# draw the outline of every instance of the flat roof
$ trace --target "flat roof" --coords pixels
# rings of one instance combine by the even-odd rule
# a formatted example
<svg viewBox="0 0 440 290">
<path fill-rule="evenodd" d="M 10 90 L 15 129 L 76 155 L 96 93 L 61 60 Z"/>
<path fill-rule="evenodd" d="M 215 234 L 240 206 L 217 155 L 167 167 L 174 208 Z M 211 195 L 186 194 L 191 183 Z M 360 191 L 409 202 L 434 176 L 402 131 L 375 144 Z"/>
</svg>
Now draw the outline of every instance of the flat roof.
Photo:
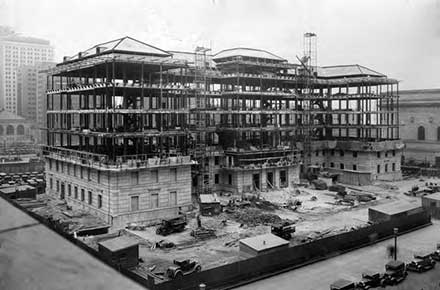
<svg viewBox="0 0 440 290">
<path fill-rule="evenodd" d="M 105 289 L 112 290 L 127 289 L 140 290 L 145 288 L 124 276 L 120 273 L 67 240 L 26 213 L 0 197 L 0 235 L 2 254 L 0 261 L 3 277 L 1 283 L 2 289 L 33 289 L 37 290 L 56 289 Z"/>
<path fill-rule="evenodd" d="M 28 185 L 23 185 L 15 186 L 17 185 L 12 185 L 10 186 L 0 187 L 0 191 L 5 194 L 15 193 L 16 192 L 28 190 L 35 189 L 35 187 Z"/>
<path fill-rule="evenodd" d="M 257 251 L 262 251 L 277 247 L 282 246 L 289 244 L 289 241 L 283 239 L 277 236 L 270 233 L 266 234 L 247 238 L 240 240 L 240 244 L 241 243 Z"/>
<path fill-rule="evenodd" d="M 436 192 L 436 193 L 431 194 L 421 197 L 424 198 L 432 199 L 440 201 L 440 192 Z"/>
<path fill-rule="evenodd" d="M 422 208 L 420 203 L 418 202 L 412 202 L 412 203 L 401 201 L 395 201 L 397 202 L 393 202 L 380 205 L 369 208 L 371 210 L 373 210 L 381 212 L 390 215 L 398 214 L 404 212 L 416 209 L 420 209 Z"/>
<path fill-rule="evenodd" d="M 200 203 L 220 203 L 220 201 L 218 199 L 216 194 L 200 194 Z"/>
<path fill-rule="evenodd" d="M 140 243 L 138 241 L 134 239 L 127 236 L 122 236 L 120 237 L 119 237 L 100 242 L 98 244 L 107 249 L 113 252 L 114 252 L 134 246 L 136 246 Z"/>
</svg>

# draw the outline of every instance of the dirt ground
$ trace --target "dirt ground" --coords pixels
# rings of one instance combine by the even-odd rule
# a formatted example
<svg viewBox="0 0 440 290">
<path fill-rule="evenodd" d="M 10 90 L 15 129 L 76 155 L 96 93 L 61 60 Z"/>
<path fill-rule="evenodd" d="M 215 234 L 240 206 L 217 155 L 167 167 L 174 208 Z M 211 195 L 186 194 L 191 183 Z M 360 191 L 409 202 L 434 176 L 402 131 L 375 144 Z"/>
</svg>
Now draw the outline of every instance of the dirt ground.
<svg viewBox="0 0 440 290">
<path fill-rule="evenodd" d="M 287 219 L 295 223 L 296 231 L 290 244 L 296 244 L 312 239 L 322 237 L 365 225 L 368 223 L 368 208 L 375 205 L 391 202 L 397 200 L 405 200 L 409 202 L 420 202 L 420 197 L 409 196 L 404 194 L 415 185 L 422 187 L 428 182 L 440 184 L 440 178 L 412 178 L 393 182 L 385 182 L 381 181 L 369 186 L 347 186 L 346 190 L 348 194 L 352 192 L 372 194 L 376 199 L 369 202 L 355 202 L 354 206 L 337 204 L 336 193 L 326 190 L 317 190 L 310 188 L 300 187 L 276 190 L 260 193 L 260 201 L 274 206 L 266 209 L 256 209 L 254 204 L 242 209 L 236 209 L 239 213 L 258 212 L 266 215 L 269 220 L 274 216 L 279 219 Z M 191 231 L 197 228 L 194 212 L 188 220 L 188 225 L 183 232 L 169 235 L 165 237 L 155 234 L 155 227 L 150 227 L 143 230 L 125 230 L 125 234 L 132 235 L 140 241 L 140 256 L 143 261 L 141 267 L 154 269 L 153 272 L 159 274 L 165 272 L 168 266 L 172 265 L 174 259 L 196 259 L 204 269 L 215 267 L 235 261 L 239 259 L 239 239 L 270 232 L 270 224 L 248 225 L 237 220 L 233 213 L 223 213 L 219 216 L 207 217 L 201 216 L 202 227 L 216 230 L 216 237 L 201 241 L 191 236 Z M 156 243 L 163 240 L 174 243 L 175 247 L 168 249 L 155 248 Z M 294 210 L 285 206 L 289 200 L 301 200 L 301 205 Z M 234 197 L 219 197 L 223 203 Z M 227 220 L 226 225 L 221 222 Z"/>
</svg>

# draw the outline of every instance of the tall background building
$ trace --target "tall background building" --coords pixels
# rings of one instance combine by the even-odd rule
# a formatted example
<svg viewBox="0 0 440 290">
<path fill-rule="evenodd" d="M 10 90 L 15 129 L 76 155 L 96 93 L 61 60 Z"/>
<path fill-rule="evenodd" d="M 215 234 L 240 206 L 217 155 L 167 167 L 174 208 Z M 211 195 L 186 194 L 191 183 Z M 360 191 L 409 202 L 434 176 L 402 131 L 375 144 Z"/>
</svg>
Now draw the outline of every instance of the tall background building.
<svg viewBox="0 0 440 290">
<path fill-rule="evenodd" d="M 17 115 L 25 118 L 30 121 L 35 132 L 36 142 L 41 143 L 44 139 L 45 131 L 40 129 L 46 126 L 46 100 L 45 100 L 47 85 L 47 69 L 55 66 L 55 63 L 51 62 L 44 62 L 42 63 L 37 63 L 33 65 L 26 65 L 20 66 L 17 70 Z"/>
<path fill-rule="evenodd" d="M 18 93 L 18 72 L 20 66 L 29 66 L 41 63 L 53 61 L 54 55 L 54 50 L 49 41 L 37 38 L 21 36 L 11 29 L 6 27 L 0 27 L 0 107 L 15 114 L 19 113 L 20 109 L 19 108 L 20 105 Z"/>
</svg>

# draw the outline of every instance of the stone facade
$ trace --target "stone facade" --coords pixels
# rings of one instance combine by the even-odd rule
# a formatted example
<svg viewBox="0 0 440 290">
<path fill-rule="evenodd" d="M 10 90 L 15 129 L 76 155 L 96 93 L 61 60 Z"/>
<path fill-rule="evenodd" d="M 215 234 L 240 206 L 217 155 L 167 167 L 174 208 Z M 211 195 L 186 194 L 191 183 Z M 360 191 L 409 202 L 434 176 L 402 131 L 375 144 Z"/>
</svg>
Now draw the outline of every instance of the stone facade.
<svg viewBox="0 0 440 290">
<path fill-rule="evenodd" d="M 84 166 L 72 162 L 53 159 L 46 161 L 47 187 L 46 192 L 51 195 L 65 200 L 74 207 L 84 209 L 93 214 L 100 217 L 116 228 L 123 227 L 128 223 L 132 221 L 154 223 L 163 218 L 176 216 L 180 210 L 185 211 L 191 208 L 191 190 L 190 185 L 191 175 L 190 164 L 146 168 L 118 169 L 114 170 Z"/>
<path fill-rule="evenodd" d="M 427 163 L 433 165 L 436 163 L 436 158 L 440 157 L 440 89 L 435 89 L 431 90 L 422 90 L 400 91 L 400 129 L 401 137 L 405 144 L 405 148 L 403 154 L 405 162 L 409 162 L 413 161 Z"/>
</svg>

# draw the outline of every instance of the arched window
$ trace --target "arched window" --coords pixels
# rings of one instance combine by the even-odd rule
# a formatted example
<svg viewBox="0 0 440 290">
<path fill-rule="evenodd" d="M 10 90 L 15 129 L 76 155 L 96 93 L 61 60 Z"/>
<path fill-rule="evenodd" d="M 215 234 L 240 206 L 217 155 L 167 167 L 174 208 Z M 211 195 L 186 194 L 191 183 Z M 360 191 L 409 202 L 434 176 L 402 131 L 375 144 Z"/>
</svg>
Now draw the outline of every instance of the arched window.
<svg viewBox="0 0 440 290">
<path fill-rule="evenodd" d="M 8 125 L 6 129 L 6 134 L 9 135 L 14 135 L 14 127 L 12 125 Z"/>
<path fill-rule="evenodd" d="M 425 128 L 423 126 L 419 126 L 418 128 L 417 137 L 418 140 L 425 140 Z"/>
<path fill-rule="evenodd" d="M 2 125 L 0 125 L 0 135 L 3 135 L 4 133 L 4 129 Z"/>
<path fill-rule="evenodd" d="M 440 127 L 438 127 L 437 130 L 437 140 L 440 141 Z"/>
<path fill-rule="evenodd" d="M 17 126 L 17 135 L 24 135 L 24 126 L 20 124 L 20 125 Z"/>
</svg>

